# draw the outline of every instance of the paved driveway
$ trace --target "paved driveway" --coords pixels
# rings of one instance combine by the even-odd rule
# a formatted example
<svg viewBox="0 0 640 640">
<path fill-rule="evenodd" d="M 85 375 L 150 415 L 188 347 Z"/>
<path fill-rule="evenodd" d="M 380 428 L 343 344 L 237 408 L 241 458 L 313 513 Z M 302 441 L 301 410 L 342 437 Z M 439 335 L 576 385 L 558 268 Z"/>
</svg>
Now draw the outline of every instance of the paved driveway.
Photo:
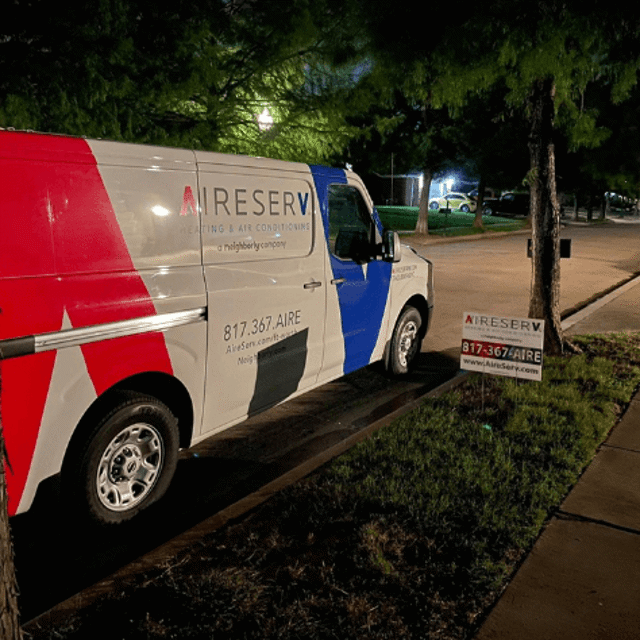
<svg viewBox="0 0 640 640">
<path fill-rule="evenodd" d="M 458 359 L 462 330 L 462 315 L 465 310 L 504 316 L 526 317 L 528 312 L 531 272 L 531 263 L 526 253 L 529 234 L 520 233 L 509 235 L 442 243 L 431 236 L 424 244 L 414 240 L 407 240 L 419 253 L 433 262 L 435 271 L 435 311 L 433 323 L 423 347 L 423 352 L 439 352 Z M 584 226 L 568 226 L 562 230 L 561 237 L 572 239 L 572 257 L 561 261 L 561 311 L 568 310 L 630 277 L 640 271 L 640 224 L 626 224 L 610 222 L 604 225 Z"/>
</svg>

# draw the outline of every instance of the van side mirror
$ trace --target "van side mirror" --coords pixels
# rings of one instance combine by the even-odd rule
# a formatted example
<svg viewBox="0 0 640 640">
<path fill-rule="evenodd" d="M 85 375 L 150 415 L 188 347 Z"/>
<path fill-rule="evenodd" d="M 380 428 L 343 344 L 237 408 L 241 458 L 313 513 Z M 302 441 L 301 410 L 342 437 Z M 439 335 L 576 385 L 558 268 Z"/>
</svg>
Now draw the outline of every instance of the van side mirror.
<svg viewBox="0 0 640 640">
<path fill-rule="evenodd" d="M 382 257 L 384 261 L 393 262 L 399 262 L 401 258 L 401 246 L 399 236 L 397 232 L 392 230 L 385 230 L 383 234 L 382 251 Z"/>
</svg>

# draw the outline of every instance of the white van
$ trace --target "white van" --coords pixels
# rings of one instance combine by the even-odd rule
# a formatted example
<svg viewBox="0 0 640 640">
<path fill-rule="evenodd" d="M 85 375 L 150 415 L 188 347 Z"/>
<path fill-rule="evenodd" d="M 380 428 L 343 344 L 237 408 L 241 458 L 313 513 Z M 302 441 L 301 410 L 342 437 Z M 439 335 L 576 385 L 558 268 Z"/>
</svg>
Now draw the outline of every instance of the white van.
<svg viewBox="0 0 640 640">
<path fill-rule="evenodd" d="M 105 524 L 126 521 L 165 492 L 175 469 L 178 451 L 269 407 L 380 359 L 394 375 L 405 373 L 417 353 L 430 322 L 433 304 L 432 266 L 383 230 L 363 183 L 353 172 L 281 161 L 0 130 L 0 349 L 2 421 L 8 454 L 7 476 L 10 515 L 28 510 L 42 481 L 60 474 L 64 499 Z"/>
</svg>

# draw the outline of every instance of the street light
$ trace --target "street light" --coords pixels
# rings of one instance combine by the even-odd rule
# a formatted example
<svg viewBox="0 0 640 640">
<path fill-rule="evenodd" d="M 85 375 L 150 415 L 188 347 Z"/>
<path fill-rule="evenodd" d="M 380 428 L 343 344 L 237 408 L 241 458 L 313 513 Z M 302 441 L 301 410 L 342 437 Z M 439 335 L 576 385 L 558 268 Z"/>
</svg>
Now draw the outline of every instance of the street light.
<svg viewBox="0 0 640 640">
<path fill-rule="evenodd" d="M 269 131 L 272 127 L 274 123 L 274 120 L 269 111 L 267 107 L 265 107 L 261 114 L 256 117 L 258 125 L 260 131 Z"/>
</svg>

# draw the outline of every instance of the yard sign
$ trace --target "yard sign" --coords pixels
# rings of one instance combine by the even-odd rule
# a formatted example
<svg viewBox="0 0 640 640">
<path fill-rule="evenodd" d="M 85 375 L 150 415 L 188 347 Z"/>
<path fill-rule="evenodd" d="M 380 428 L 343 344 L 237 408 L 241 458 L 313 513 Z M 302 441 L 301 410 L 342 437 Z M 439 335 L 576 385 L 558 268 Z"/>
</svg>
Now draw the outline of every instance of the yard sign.
<svg viewBox="0 0 640 640">
<path fill-rule="evenodd" d="M 507 318 L 464 311 L 460 369 L 478 371 L 491 374 L 540 381 L 542 376 L 544 321 L 536 319 Z"/>
</svg>

